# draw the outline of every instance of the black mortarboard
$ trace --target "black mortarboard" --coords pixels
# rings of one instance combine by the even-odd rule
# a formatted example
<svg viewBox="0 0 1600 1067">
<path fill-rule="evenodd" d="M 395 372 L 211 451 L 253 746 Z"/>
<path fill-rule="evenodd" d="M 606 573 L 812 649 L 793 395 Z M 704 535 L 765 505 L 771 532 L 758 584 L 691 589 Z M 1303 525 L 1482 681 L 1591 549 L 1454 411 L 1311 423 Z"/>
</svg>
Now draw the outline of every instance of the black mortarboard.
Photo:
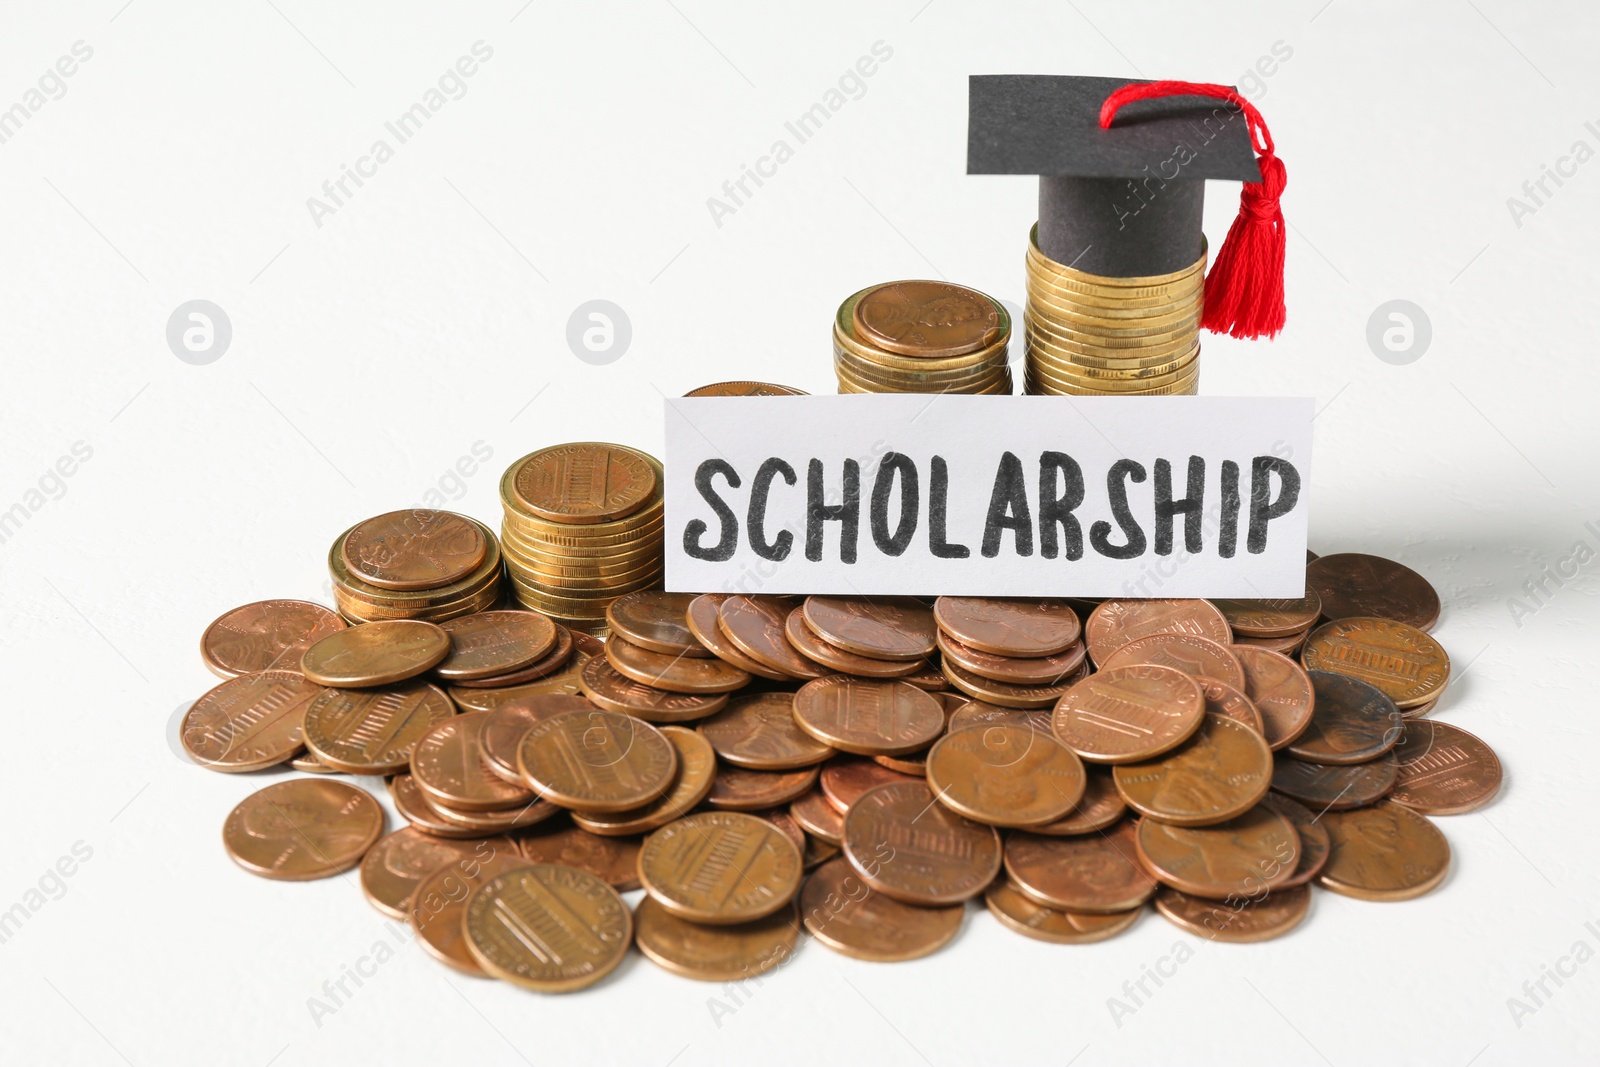
<svg viewBox="0 0 1600 1067">
<path fill-rule="evenodd" d="M 1198 262 L 1204 246 L 1201 225 L 1205 179 L 1223 179 L 1247 182 L 1242 222 L 1264 222 L 1273 230 L 1265 238 L 1281 247 L 1283 222 L 1276 206 L 1284 175 L 1258 113 L 1232 87 L 1077 76 L 973 75 L 969 91 L 968 174 L 1038 174 L 1040 182 L 1037 244 L 1051 260 L 1088 273 L 1111 277 L 1140 277 L 1175 273 Z M 1278 251 L 1278 315 L 1243 315 L 1263 326 L 1247 328 L 1245 335 L 1274 332 L 1281 323 L 1281 255 Z M 1257 247 L 1241 253 L 1249 261 L 1243 275 L 1268 275 L 1272 264 L 1257 259 Z M 1246 288 L 1273 287 L 1273 279 L 1251 277 Z M 1254 302 L 1260 294 L 1251 291 L 1242 298 Z M 1213 263 L 1223 259 L 1213 247 Z"/>
</svg>

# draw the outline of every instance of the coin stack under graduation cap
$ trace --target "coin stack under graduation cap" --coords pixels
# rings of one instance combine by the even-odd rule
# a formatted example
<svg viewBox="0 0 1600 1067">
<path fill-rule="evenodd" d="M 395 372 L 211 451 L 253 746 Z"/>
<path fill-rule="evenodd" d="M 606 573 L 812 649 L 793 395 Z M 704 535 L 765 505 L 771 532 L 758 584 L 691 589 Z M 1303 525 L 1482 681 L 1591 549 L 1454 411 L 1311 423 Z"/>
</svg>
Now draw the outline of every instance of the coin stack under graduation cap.
<svg viewBox="0 0 1600 1067">
<path fill-rule="evenodd" d="M 516 597 L 523 605 L 548 614 L 570 628 L 586 632 L 604 631 L 606 608 L 618 595 L 659 586 L 664 566 L 662 466 L 653 456 L 622 446 L 600 443 L 571 443 L 542 449 L 513 463 L 501 479 L 500 493 L 504 510 L 503 549 Z"/>
<path fill-rule="evenodd" d="M 876 285 L 852 295 L 839 308 L 833 328 L 835 370 L 839 393 L 919 393 L 1010 394 L 1012 387 L 1006 358 L 1012 322 L 1000 303 L 981 292 L 945 282 L 904 281 Z"/>
<path fill-rule="evenodd" d="M 1181 270 L 1167 275 L 1122 278 L 1089 274 L 1051 260 L 1040 251 L 1036 226 L 1031 234 L 1026 260 L 1027 289 L 1026 324 L 1026 392 L 1033 395 L 1190 395 L 1197 393 L 1200 349 L 1198 335 L 1204 294 L 1205 256 Z"/>
<path fill-rule="evenodd" d="M 373 517 L 340 534 L 330 549 L 328 559 L 335 600 L 341 614 L 354 623 L 404 618 L 438 622 L 489 609 L 500 597 L 501 551 L 493 531 L 475 520 L 445 511 L 410 509 Z"/>
</svg>

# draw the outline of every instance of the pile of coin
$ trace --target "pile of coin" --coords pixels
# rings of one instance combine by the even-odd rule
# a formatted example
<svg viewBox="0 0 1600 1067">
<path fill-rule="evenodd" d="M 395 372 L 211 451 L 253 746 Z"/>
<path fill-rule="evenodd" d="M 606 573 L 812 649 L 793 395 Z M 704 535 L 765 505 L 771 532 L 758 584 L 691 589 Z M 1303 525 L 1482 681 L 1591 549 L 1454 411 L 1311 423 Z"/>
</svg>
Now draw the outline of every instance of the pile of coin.
<svg viewBox="0 0 1600 1067">
<path fill-rule="evenodd" d="M 843 598 L 632 591 L 607 600 L 603 644 L 536 610 L 485 610 L 443 622 L 391 618 L 355 625 L 304 601 L 268 601 L 227 612 L 201 638 L 202 660 L 226 680 L 196 701 L 183 720 L 182 744 L 196 762 L 223 772 L 259 771 L 287 764 L 320 776 L 276 781 L 240 802 L 224 823 L 224 844 L 236 864 L 263 877 L 301 881 L 359 867 L 362 890 L 376 909 L 408 921 L 423 949 L 450 967 L 552 993 L 585 987 L 614 970 L 632 945 L 669 972 L 707 981 L 742 981 L 782 966 L 806 936 L 845 956 L 884 961 L 919 958 L 952 941 L 977 897 L 1006 929 L 1053 943 L 1097 942 L 1132 927 L 1147 908 L 1207 939 L 1254 942 L 1289 932 L 1307 916 L 1312 885 L 1365 900 L 1406 900 L 1439 886 L 1449 869 L 1450 846 L 1429 817 L 1475 810 L 1497 794 L 1502 770 L 1491 748 L 1465 730 L 1426 717 L 1450 678 L 1449 656 L 1425 631 L 1440 615 L 1437 594 L 1415 571 L 1379 557 L 1348 553 L 1310 560 L 1306 598 L 1279 601 Z M 338 775 L 387 775 L 389 801 L 407 825 L 384 836 L 384 805 Z M 1299 661 L 1266 644 L 1295 638 Z M 443 559 L 425 543 L 405 558 Z M 631 909 L 619 894 L 643 890 Z"/>
<path fill-rule="evenodd" d="M 501 548 L 491 529 L 473 519 L 445 511 L 417 508 L 383 514 L 357 524 L 337 537 L 327 555 L 334 597 L 340 613 L 353 623 L 395 619 L 415 619 L 438 622 L 489 609 L 501 596 Z"/>
<path fill-rule="evenodd" d="M 1026 393 L 1034 395 L 1191 395 L 1197 393 L 1199 348 L 1198 333 L 1204 292 L 1205 256 L 1185 269 L 1166 275 L 1118 279 L 1087 273 L 1049 259 L 1038 249 L 1036 225 L 1030 235 L 1026 264 L 1025 353 Z"/>
<path fill-rule="evenodd" d="M 503 508 L 502 547 L 516 599 L 526 607 L 546 613 L 571 628 L 587 632 L 603 631 L 606 608 L 618 595 L 659 585 L 663 570 L 663 483 L 661 463 L 652 456 L 624 446 L 592 442 L 557 445 L 542 449 L 512 463 L 499 482 Z"/>
<path fill-rule="evenodd" d="M 840 305 L 833 327 L 834 363 L 839 393 L 922 393 L 1009 394 L 1013 388 L 1006 358 L 1011 329 L 1009 313 L 997 301 L 981 292 L 945 282 L 903 281 L 877 285 L 853 294 Z"/>
</svg>

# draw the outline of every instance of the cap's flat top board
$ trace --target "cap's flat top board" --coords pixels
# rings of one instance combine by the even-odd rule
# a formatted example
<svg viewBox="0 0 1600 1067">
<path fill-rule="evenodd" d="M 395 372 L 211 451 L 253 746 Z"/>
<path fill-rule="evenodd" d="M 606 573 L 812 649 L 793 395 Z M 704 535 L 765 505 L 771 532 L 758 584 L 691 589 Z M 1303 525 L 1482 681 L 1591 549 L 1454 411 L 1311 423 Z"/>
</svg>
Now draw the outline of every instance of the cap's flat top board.
<svg viewBox="0 0 1600 1067">
<path fill-rule="evenodd" d="M 1119 78 L 1032 75 L 972 75 L 969 84 L 968 174 L 1025 174 L 1108 178 L 1135 177 L 1173 158 L 1178 145 L 1187 145 L 1194 157 L 1181 165 L 1183 178 L 1260 181 L 1244 116 L 1216 99 L 1190 96 L 1138 101 L 1121 107 L 1110 129 L 1099 128 L 1099 111 L 1107 95 L 1130 81 Z"/>
</svg>

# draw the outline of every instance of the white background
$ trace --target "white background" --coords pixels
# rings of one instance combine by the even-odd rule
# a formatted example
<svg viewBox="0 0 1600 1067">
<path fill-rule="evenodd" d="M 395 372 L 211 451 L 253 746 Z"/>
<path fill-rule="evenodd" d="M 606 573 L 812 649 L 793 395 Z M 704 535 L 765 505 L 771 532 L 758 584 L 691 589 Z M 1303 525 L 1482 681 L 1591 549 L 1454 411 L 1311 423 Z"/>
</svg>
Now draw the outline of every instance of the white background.
<svg viewBox="0 0 1600 1067">
<path fill-rule="evenodd" d="M 1588 162 L 1517 226 L 1505 203 L 1600 121 L 1594 6 L 1482 0 L 1399 5 L 1392 2 L 959 4 L 956 0 L 774 5 L 680 0 L 618 4 L 107 0 L 8 6 L 0 39 L 0 108 L 11 106 L 79 39 L 95 54 L 0 150 L 3 390 L 0 508 L 41 503 L 0 547 L 6 746 L 0 910 L 20 901 L 77 841 L 93 853 L 0 949 L 0 1050 L 15 1064 L 676 1063 L 1268 1062 L 1286 1064 L 1595 1062 L 1600 963 L 1589 958 L 1517 1025 L 1506 1002 L 1584 941 L 1600 951 L 1595 840 L 1594 562 L 1523 619 L 1507 605 L 1527 579 L 1600 536 L 1593 397 L 1600 386 L 1592 327 L 1600 163 Z M 202 627 L 228 607 L 264 597 L 324 596 L 323 554 L 334 534 L 357 518 L 420 501 L 481 440 L 494 454 L 451 505 L 494 522 L 500 469 L 547 442 L 604 438 L 659 450 L 661 396 L 740 375 L 829 390 L 829 324 L 839 300 L 870 282 L 933 274 L 1020 301 L 1033 182 L 964 175 L 966 75 L 1017 71 L 1237 80 L 1280 41 L 1293 51 L 1255 91 L 1289 169 L 1289 328 L 1275 345 L 1206 339 L 1204 393 L 1318 397 L 1311 545 L 1368 551 L 1408 561 L 1438 585 L 1456 675 L 1436 714 L 1490 740 L 1507 764 L 1506 794 L 1483 813 L 1441 819 L 1456 861 L 1443 889 L 1415 903 L 1373 905 L 1322 893 L 1302 930 L 1265 946 L 1205 945 L 1151 915 L 1114 942 L 1074 949 L 1028 942 L 974 911 L 955 945 L 915 965 L 857 964 L 815 945 L 717 1021 L 707 1003 L 728 993 L 670 976 L 637 957 L 591 992 L 551 999 L 446 972 L 408 944 L 318 1028 L 306 1001 L 391 934 L 350 877 L 289 886 L 242 875 L 217 840 L 226 811 L 263 781 L 186 767 L 169 748 L 172 714 L 212 683 L 195 653 Z M 320 229 L 305 203 L 481 38 L 495 56 Z M 705 204 L 881 39 L 894 55 L 774 178 L 717 227 Z M 232 319 L 232 347 L 208 367 L 182 363 L 165 344 L 167 316 L 194 297 L 216 301 Z M 594 297 L 626 308 L 634 340 L 621 360 L 592 367 L 568 351 L 567 316 Z M 1368 316 L 1389 299 L 1413 300 L 1432 321 L 1432 347 L 1408 366 L 1381 362 L 1365 341 Z M 1181 941 L 1194 955 L 1118 1026 L 1107 1002 Z M 93 454 L 46 498 L 27 493 L 80 440 Z M 1214 186 L 1206 229 L 1218 242 L 1235 208 L 1234 187 Z"/>
</svg>

